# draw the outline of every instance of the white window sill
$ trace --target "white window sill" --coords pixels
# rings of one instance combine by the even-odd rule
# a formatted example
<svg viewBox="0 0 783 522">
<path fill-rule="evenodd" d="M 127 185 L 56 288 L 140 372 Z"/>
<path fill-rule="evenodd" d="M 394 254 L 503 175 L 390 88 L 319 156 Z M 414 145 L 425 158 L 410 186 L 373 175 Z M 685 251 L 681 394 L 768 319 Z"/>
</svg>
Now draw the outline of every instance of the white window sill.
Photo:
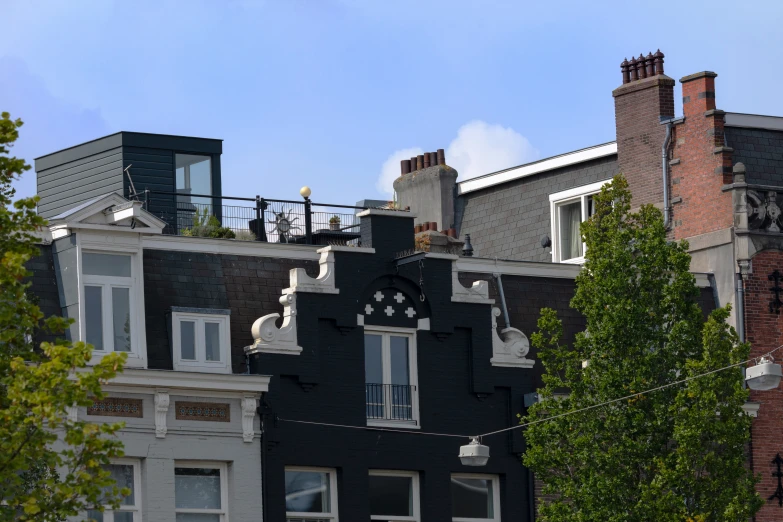
<svg viewBox="0 0 783 522">
<path fill-rule="evenodd" d="M 422 428 L 416 421 L 403 421 L 381 420 L 377 420 L 367 419 L 367 427 L 382 427 L 386 428 L 407 429 L 417 430 Z"/>
<path fill-rule="evenodd" d="M 578 258 L 574 258 L 560 261 L 560 263 L 567 264 L 572 264 L 576 265 L 578 264 L 580 265 L 585 263 L 585 258 L 583 257 L 576 257 Z"/>
<path fill-rule="evenodd" d="M 128 354 L 124 368 L 140 368 L 147 369 L 147 361 L 130 352 L 109 352 L 99 351 L 95 351 L 93 351 L 91 360 L 86 364 L 90 365 L 94 365 L 100 362 L 102 358 L 111 353 L 124 353 Z"/>
</svg>

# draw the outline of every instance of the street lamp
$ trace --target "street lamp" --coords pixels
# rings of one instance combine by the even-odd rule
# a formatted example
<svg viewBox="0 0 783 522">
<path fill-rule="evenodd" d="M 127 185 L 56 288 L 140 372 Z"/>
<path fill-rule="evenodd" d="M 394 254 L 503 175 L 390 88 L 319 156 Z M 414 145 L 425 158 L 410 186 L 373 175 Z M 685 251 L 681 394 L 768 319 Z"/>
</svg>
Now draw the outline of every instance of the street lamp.
<svg viewBox="0 0 783 522">
<path fill-rule="evenodd" d="M 783 373 L 781 365 L 774 362 L 774 358 L 770 355 L 760 357 L 759 363 L 754 366 L 746 368 L 746 381 L 749 388 L 753 390 L 767 391 L 775 389 L 779 386 Z"/>
<path fill-rule="evenodd" d="M 311 189 L 307 186 L 303 186 L 300 190 L 300 195 L 306 200 L 310 197 L 311 193 Z"/>
<path fill-rule="evenodd" d="M 470 466 L 483 466 L 487 464 L 489 457 L 489 447 L 481 444 L 478 437 L 472 437 L 469 444 L 461 446 L 460 449 L 459 457 L 463 465 Z"/>
</svg>

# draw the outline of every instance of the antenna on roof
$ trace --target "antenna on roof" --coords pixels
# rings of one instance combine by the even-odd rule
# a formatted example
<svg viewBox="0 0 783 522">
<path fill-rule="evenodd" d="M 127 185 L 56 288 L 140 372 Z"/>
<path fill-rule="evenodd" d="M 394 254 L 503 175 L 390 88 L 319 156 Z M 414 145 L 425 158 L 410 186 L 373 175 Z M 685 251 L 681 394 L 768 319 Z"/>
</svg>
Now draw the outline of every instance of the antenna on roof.
<svg viewBox="0 0 783 522">
<path fill-rule="evenodd" d="M 129 164 L 124 170 L 128 178 L 132 192 L 129 195 L 129 197 L 138 200 L 138 195 L 135 188 L 129 169 L 131 168 L 132 164 Z"/>
</svg>

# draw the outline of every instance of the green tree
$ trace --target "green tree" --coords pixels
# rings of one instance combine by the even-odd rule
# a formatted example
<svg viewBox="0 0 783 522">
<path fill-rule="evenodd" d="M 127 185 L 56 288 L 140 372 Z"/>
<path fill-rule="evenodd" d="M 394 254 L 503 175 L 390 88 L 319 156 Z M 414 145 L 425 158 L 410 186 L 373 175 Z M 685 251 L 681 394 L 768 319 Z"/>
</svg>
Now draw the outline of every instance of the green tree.
<svg viewBox="0 0 783 522">
<path fill-rule="evenodd" d="M 23 160 L 10 156 L 10 150 L 17 138 L 22 122 L 3 112 L 0 116 L 0 521 L 21 520 L 51 521 L 60 520 L 106 504 L 116 507 L 125 491 L 119 490 L 104 468 L 112 458 L 122 456 L 122 444 L 112 436 L 122 425 L 118 424 L 94 424 L 67 421 L 67 407 L 91 405 L 93 398 L 102 398 L 101 384 L 114 377 L 123 367 L 125 354 L 110 354 L 93 366 L 87 367 L 93 347 L 81 342 L 73 343 L 60 340 L 35 347 L 31 339 L 39 330 L 53 335 L 62 334 L 71 322 L 59 317 L 45 318 L 29 292 L 27 261 L 39 254 L 36 237 L 46 221 L 35 213 L 37 198 L 22 199 L 12 203 L 15 192 L 10 183 L 31 168 Z"/>
<path fill-rule="evenodd" d="M 538 512 L 543 522 L 713 521 L 718 522 L 747 521 L 762 505 L 754 487 L 757 480 L 746 467 L 745 446 L 749 440 L 750 418 L 741 409 L 749 394 L 742 386 L 742 370 L 738 367 L 620 402 L 530 425 L 525 434 L 528 445 L 523 460 L 542 482 L 544 495 Z M 594 198 L 595 213 L 580 229 L 587 248 L 585 265 L 576 280 L 576 293 L 570 304 L 586 318 L 586 331 L 578 333 L 572 347 L 563 344 L 563 326 L 552 309 L 544 309 L 531 339 L 545 368 L 540 402 L 531 407 L 523 422 L 530 422 L 621 398 L 748 359 L 749 349 L 726 323 L 730 307 L 716 309 L 705 323 L 696 299 L 698 293 L 685 242 L 667 242 L 661 211 L 647 204 L 637 212 L 630 212 L 630 194 L 625 179 L 619 175 Z"/>
</svg>

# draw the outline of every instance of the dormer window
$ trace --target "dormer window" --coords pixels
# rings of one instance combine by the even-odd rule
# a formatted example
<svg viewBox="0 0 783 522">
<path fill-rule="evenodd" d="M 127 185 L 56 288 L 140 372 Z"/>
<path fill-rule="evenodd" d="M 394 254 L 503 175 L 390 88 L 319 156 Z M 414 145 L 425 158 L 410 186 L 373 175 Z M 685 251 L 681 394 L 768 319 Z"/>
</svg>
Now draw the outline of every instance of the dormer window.
<svg viewBox="0 0 783 522">
<path fill-rule="evenodd" d="M 219 373 L 231 373 L 230 354 L 230 310 L 172 307 L 172 337 L 174 370 L 197 371 Z"/>
<path fill-rule="evenodd" d="M 577 264 L 584 263 L 585 246 L 582 240 L 580 229 L 581 223 L 594 214 L 593 196 L 600 191 L 602 186 L 610 181 L 608 180 L 554 194 L 549 195 L 552 221 L 552 254 L 554 262 Z"/>
</svg>

